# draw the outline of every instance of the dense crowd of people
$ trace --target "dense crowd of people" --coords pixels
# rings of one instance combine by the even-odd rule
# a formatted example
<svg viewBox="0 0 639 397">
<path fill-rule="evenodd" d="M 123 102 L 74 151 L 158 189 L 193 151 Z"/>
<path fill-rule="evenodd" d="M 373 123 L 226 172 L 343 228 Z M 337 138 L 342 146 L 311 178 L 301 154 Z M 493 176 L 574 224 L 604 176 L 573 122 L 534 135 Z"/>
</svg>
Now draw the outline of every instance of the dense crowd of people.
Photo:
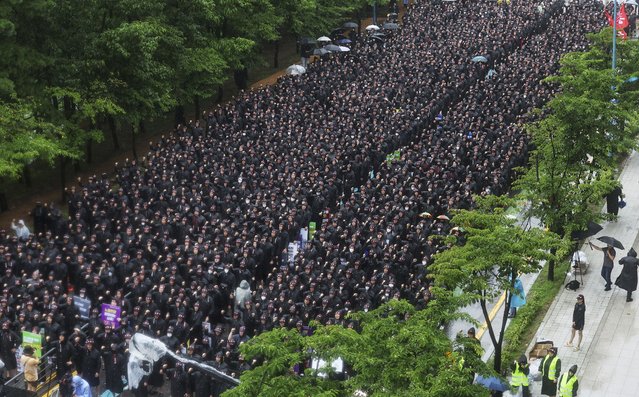
<svg viewBox="0 0 639 397">
<path fill-rule="evenodd" d="M 46 349 L 54 348 L 59 375 L 75 367 L 92 387 L 100 386 L 100 368 L 107 369 L 100 387 L 118 393 L 125 388 L 127 340 L 137 331 L 161 339 L 169 348 L 210 363 L 234 377 L 250 367 L 237 347 L 252 336 L 279 326 L 308 331 L 308 321 L 356 326 L 345 317 L 350 311 L 371 309 L 393 298 L 403 298 L 422 308 L 431 298 L 427 271 L 434 253 L 447 247 L 435 236 L 456 233 L 447 220 L 451 209 L 472 207 L 472 194 L 505 194 L 518 166 L 525 165 L 528 143 L 522 124 L 530 120 L 531 110 L 547 101 L 558 88 L 540 81 L 556 71 L 561 54 L 586 48 L 585 33 L 602 28 L 601 5 L 596 2 L 534 4 L 530 2 L 459 1 L 455 2 L 415 2 L 404 16 L 401 29 L 387 34 L 383 43 L 361 36 L 350 51 L 312 62 L 305 75 L 283 77 L 276 85 L 242 93 L 232 102 L 206 113 L 203 120 L 183 125 L 153 145 L 144 159 L 117 164 L 115 178 L 105 175 L 82 181 L 68 191 L 68 218 L 52 204 L 36 204 L 32 230 L 3 231 L 0 235 L 0 267 L 3 289 L 0 299 L 0 355 L 10 375 L 15 373 L 20 330 L 43 333 Z M 143 395 L 169 377 L 173 395 L 217 396 L 224 388 L 198 371 L 165 362 L 156 367 L 137 393 Z M 116 329 L 104 325 L 99 315 L 102 302 L 121 307 L 120 324 Z M 288 247 L 312 221 L 318 228 L 294 259 L 289 258 Z M 82 322 L 73 294 L 92 302 L 89 318 Z M 470 62 L 477 55 L 485 56 L 487 62 Z M 400 150 L 398 158 L 387 159 L 388 154 Z"/>
</svg>

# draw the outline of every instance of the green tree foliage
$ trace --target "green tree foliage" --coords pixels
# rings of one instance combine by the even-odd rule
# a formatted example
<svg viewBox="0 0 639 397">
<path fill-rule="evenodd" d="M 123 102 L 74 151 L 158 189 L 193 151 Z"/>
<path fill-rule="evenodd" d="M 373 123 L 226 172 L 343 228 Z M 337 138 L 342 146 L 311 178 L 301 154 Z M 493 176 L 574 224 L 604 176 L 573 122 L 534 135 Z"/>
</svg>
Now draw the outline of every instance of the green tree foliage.
<svg viewBox="0 0 639 397">
<path fill-rule="evenodd" d="M 5 176 L 11 178 L 16 178 L 20 176 L 25 165 L 29 164 L 39 158 L 51 163 L 59 156 L 77 158 L 78 152 L 70 151 L 64 144 L 66 137 L 65 132 L 53 124 L 45 121 L 34 114 L 32 104 L 16 101 L 11 102 L 0 99 L 0 176 Z"/>
<path fill-rule="evenodd" d="M 489 196 L 476 198 L 477 210 L 461 210 L 455 213 L 451 221 L 464 230 L 465 242 L 461 245 L 454 245 L 449 249 L 437 254 L 431 268 L 433 276 L 437 285 L 452 290 L 458 287 L 463 293 L 460 303 L 465 304 L 479 301 L 495 352 L 494 367 L 496 372 L 501 372 L 501 356 L 505 326 L 516 277 L 520 274 L 534 273 L 540 269 L 542 261 L 555 258 L 549 251 L 563 247 L 562 241 L 556 234 L 535 228 L 528 230 L 522 229 L 513 218 L 506 215 L 506 209 L 514 205 L 515 200 L 504 197 Z M 489 315 L 487 305 L 505 293 L 506 299 L 502 313 L 501 329 L 495 329 Z"/>
<path fill-rule="evenodd" d="M 7 0 L 0 3 L 0 97 L 6 127 L 8 117 L 18 114 L 14 124 L 24 119 L 21 114 L 32 114 L 24 128 L 13 131 L 29 131 L 27 135 L 11 137 L 11 142 L 23 142 L 33 139 L 31 123 L 42 123 L 35 147 L 53 149 L 46 154 L 42 149 L 33 159 L 27 154 L 2 158 L 6 162 L 17 161 L 11 166 L 3 167 L 0 173 L 15 176 L 24 164 L 40 157 L 50 158 L 50 153 L 56 153 L 63 165 L 70 159 L 81 159 L 83 150 L 89 151 L 91 143 L 102 141 L 102 132 L 98 127 L 109 121 L 117 148 L 116 129 L 120 126 L 130 127 L 132 140 L 144 121 L 163 115 L 173 109 L 212 95 L 230 75 L 232 71 L 243 71 L 259 63 L 260 45 L 269 42 L 278 42 L 283 35 L 324 34 L 338 26 L 360 2 L 328 0 L 124 0 Z M 58 142 L 43 146 L 41 140 L 54 137 Z M 1 151 L 7 153 L 14 147 L 8 144 Z"/>
<path fill-rule="evenodd" d="M 635 41 L 619 41 L 619 69 L 613 72 L 611 68 L 611 29 L 604 29 L 601 33 L 589 35 L 592 45 L 587 51 L 566 54 L 562 59 L 559 76 L 547 77 L 546 81 L 560 88 L 560 93 L 547 104 L 544 111 L 546 117 L 527 126 L 534 146 L 530 159 L 530 166 L 516 183 L 522 197 L 530 202 L 530 214 L 540 219 L 543 224 L 552 231 L 561 235 L 569 236 L 572 231 L 584 229 L 589 221 L 598 221 L 604 216 L 597 210 L 603 196 L 612 190 L 616 185 L 614 172 L 619 154 L 624 154 L 636 146 L 635 140 L 638 116 L 639 84 L 627 81 L 630 77 L 638 75 L 639 47 Z M 551 281 L 555 275 L 551 261 L 548 276 Z"/>
<path fill-rule="evenodd" d="M 417 311 L 408 302 L 394 300 L 371 312 L 360 312 L 351 316 L 361 327 L 360 332 L 339 326 L 317 326 L 312 336 L 302 337 L 297 330 L 276 329 L 257 336 L 239 348 L 248 360 L 257 359 L 262 364 L 242 375 L 239 386 L 225 393 L 224 397 L 251 396 L 352 396 L 357 390 L 370 397 L 377 396 L 422 396 L 426 397 L 471 396 L 488 396 L 488 391 L 480 386 L 471 384 L 472 370 L 461 366 L 459 361 L 465 342 L 455 346 L 440 328 L 441 322 L 454 312 L 443 308 L 449 307 L 446 298 L 433 301 L 425 310 Z M 326 368 L 308 368 L 301 377 L 292 372 L 293 365 L 307 361 L 312 357 L 318 357 L 328 363 L 339 357 L 351 368 L 351 377 L 345 381 L 332 380 L 317 376 L 317 370 L 331 372 Z M 489 373 L 489 369 L 481 362 L 473 368 L 478 372 Z"/>
</svg>

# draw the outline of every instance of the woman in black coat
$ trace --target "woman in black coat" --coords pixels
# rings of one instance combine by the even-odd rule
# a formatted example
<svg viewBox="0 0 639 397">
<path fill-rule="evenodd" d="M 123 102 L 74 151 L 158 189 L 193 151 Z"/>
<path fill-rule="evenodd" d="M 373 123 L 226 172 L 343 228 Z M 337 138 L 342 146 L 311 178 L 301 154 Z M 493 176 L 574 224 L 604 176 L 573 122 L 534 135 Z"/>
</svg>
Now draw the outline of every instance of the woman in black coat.
<svg viewBox="0 0 639 397">
<path fill-rule="evenodd" d="M 118 394 L 123 392 L 125 384 L 123 379 L 126 375 L 126 368 L 127 364 L 124 355 L 118 352 L 116 347 L 112 347 L 111 349 L 103 354 L 103 358 L 105 370 L 106 380 L 105 385 L 106 389 Z"/>
<path fill-rule="evenodd" d="M 626 301 L 629 302 L 633 301 L 632 292 L 636 290 L 638 281 L 637 272 L 637 268 L 639 265 L 639 259 L 637 259 L 637 253 L 632 247 L 629 251 L 627 256 L 619 260 L 619 262 L 623 267 L 621 273 L 615 282 L 616 285 L 627 291 L 627 297 Z"/>
</svg>

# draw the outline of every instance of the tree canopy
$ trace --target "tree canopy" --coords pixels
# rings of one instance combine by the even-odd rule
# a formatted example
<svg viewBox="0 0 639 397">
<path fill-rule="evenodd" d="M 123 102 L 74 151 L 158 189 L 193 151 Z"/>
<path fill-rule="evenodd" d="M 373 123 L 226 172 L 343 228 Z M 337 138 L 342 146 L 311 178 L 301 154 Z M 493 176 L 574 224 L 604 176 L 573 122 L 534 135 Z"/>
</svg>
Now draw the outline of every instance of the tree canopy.
<svg viewBox="0 0 639 397">
<path fill-rule="evenodd" d="M 317 326 L 310 336 L 302 336 L 298 330 L 277 329 L 261 334 L 239 347 L 246 360 L 258 359 L 260 364 L 242 375 L 239 386 L 224 393 L 224 397 L 249 396 L 351 396 L 358 391 L 368 396 L 422 396 L 426 397 L 465 396 L 489 396 L 488 390 L 478 385 L 471 384 L 473 371 L 459 364 L 464 350 L 470 342 L 462 338 L 454 344 L 440 327 L 443 321 L 455 313 L 442 307 L 449 307 L 450 301 L 442 295 L 441 299 L 435 300 L 424 310 L 418 311 L 406 301 L 393 300 L 370 312 L 361 312 L 351 315 L 358 325 L 357 330 L 340 326 Z M 301 374 L 292 371 L 294 367 L 313 358 L 319 358 L 328 363 L 340 357 L 347 367 L 349 375 L 346 380 L 318 376 L 318 370 L 331 371 L 326 368 L 308 368 Z M 474 370 L 486 374 L 491 371 L 481 362 L 473 366 Z"/>
<path fill-rule="evenodd" d="M 477 206 L 476 210 L 461 210 L 456 212 L 451 221 L 463 230 L 465 240 L 464 244 L 454 244 L 451 248 L 436 255 L 431 271 L 437 285 L 451 289 L 459 288 L 463 293 L 462 305 L 474 302 L 480 303 L 489 334 L 495 350 L 494 369 L 499 372 L 501 368 L 501 351 L 507 315 L 512 295 L 515 291 L 515 281 L 519 274 L 533 273 L 540 269 L 542 261 L 554 258 L 550 250 L 562 248 L 562 240 L 556 234 L 537 228 L 525 230 L 517 224 L 517 219 L 507 215 L 506 210 L 514 205 L 516 201 L 505 197 L 488 196 L 476 198 Z M 495 330 L 489 315 L 487 305 L 502 294 L 506 294 L 500 330 Z"/>
<path fill-rule="evenodd" d="M 0 152 L 4 153 L 0 176 L 19 177 L 23 167 L 37 159 L 81 159 L 86 143 L 102 140 L 102 131 L 97 127 L 107 120 L 114 126 L 130 125 L 134 134 L 142 122 L 161 116 L 172 109 L 212 95 L 230 75 L 231 71 L 244 69 L 258 63 L 261 45 L 278 40 L 284 35 L 325 34 L 349 17 L 351 12 L 361 5 L 361 1 L 308 0 L 300 1 L 276 0 L 168 0 L 116 0 L 110 1 L 86 0 L 29 1 L 9 0 L 0 4 L 0 51 L 4 55 L 0 61 L 0 108 L 3 109 L 0 140 Z M 32 142 L 29 148 L 21 148 L 25 142 Z"/>
<path fill-rule="evenodd" d="M 639 84 L 632 78 L 639 76 L 639 45 L 634 41 L 618 41 L 618 70 L 612 71 L 611 66 L 611 29 L 605 29 L 600 33 L 588 35 L 593 45 L 586 51 L 566 54 L 562 59 L 559 75 L 547 78 L 546 82 L 558 88 L 558 93 L 541 111 L 544 117 L 527 126 L 533 145 L 529 165 L 515 185 L 521 192 L 521 196 L 530 202 L 529 214 L 540 219 L 543 224 L 553 232 L 569 237 L 571 232 L 585 228 L 589 221 L 597 221 L 605 217 L 598 210 L 602 197 L 617 185 L 615 171 L 619 157 L 636 147 L 636 137 L 639 103 Z M 553 278 L 552 262 L 548 277 Z"/>
</svg>

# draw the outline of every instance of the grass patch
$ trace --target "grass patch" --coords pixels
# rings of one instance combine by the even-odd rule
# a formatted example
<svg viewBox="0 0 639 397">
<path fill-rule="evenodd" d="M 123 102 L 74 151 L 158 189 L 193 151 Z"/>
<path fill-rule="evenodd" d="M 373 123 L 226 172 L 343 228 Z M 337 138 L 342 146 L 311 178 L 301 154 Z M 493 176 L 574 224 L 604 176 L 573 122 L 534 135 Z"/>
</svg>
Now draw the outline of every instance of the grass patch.
<svg viewBox="0 0 639 397">
<path fill-rule="evenodd" d="M 533 338 L 550 306 L 556 297 L 560 289 L 564 284 L 564 274 L 568 271 L 569 261 L 563 261 L 555 269 L 555 281 L 548 281 L 548 266 L 544 266 L 542 270 L 526 296 L 526 304 L 518 310 L 516 317 L 512 319 L 505 332 L 502 359 L 502 363 L 509 363 L 516 359 L 523 353 L 525 353 L 530 342 Z"/>
</svg>

